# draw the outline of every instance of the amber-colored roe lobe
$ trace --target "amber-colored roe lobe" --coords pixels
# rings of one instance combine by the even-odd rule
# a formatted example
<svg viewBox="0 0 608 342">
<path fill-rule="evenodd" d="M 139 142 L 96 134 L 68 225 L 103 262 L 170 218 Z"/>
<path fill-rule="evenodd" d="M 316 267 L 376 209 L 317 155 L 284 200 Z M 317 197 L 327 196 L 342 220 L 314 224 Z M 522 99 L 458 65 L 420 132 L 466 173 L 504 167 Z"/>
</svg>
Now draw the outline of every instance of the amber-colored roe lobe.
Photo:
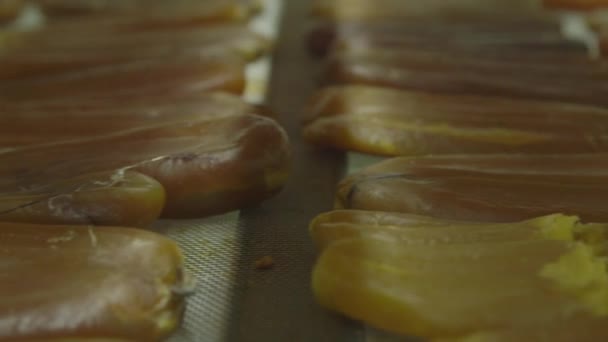
<svg viewBox="0 0 608 342">
<path fill-rule="evenodd" d="M 588 60 L 587 48 L 584 43 L 568 39 L 563 32 L 559 17 L 545 13 L 513 16 L 477 16 L 473 15 L 459 18 L 442 18 L 432 17 L 433 25 L 429 25 L 429 17 L 410 18 L 406 20 L 366 21 L 348 21 L 319 25 L 311 31 L 309 38 L 309 46 L 314 53 L 323 56 L 329 53 L 358 51 L 362 50 L 373 51 L 409 51 L 410 53 L 440 51 L 447 55 L 469 53 L 476 57 L 511 58 L 530 59 L 541 58 L 552 63 L 563 60 L 567 61 L 575 57 Z"/>
<path fill-rule="evenodd" d="M 287 135 L 274 120 L 253 114 L 210 114 L 191 121 L 171 121 L 147 125 L 102 136 L 8 149 L 0 155 L 0 187 L 0 221 L 57 222 L 108 225 L 145 225 L 158 216 L 160 208 L 164 217 L 198 217 L 220 213 L 256 203 L 271 196 L 280 190 L 287 177 L 289 160 Z M 163 187 L 167 202 L 163 201 Z"/>
<path fill-rule="evenodd" d="M 187 123 L 222 116 L 234 116 L 254 114 L 272 117 L 273 113 L 262 107 L 255 106 L 243 101 L 241 97 L 225 93 L 187 93 L 177 94 L 173 97 L 168 96 L 126 100 L 106 101 L 99 99 L 60 99 L 37 100 L 17 102 L 13 101 L 0 102 L 0 148 L 7 148 L 66 140 L 73 140 L 105 135 L 122 131 L 180 122 Z"/>
<path fill-rule="evenodd" d="M 177 327 L 183 307 L 183 296 L 188 290 L 183 271 L 183 258 L 178 246 L 171 240 L 155 233 L 122 227 L 58 226 L 0 223 L 0 341 L 161 341 Z"/>
<path fill-rule="evenodd" d="M 176 94 L 187 92 L 201 92 L 219 90 L 240 94 L 244 88 L 244 62 L 239 58 L 186 56 L 179 58 L 172 56 L 115 64 L 106 67 L 100 66 L 77 71 L 41 76 L 24 77 L 0 85 L 0 99 L 24 101 L 30 99 L 43 100 L 43 99 L 92 97 L 97 98 L 137 98 Z"/>
<path fill-rule="evenodd" d="M 318 301 L 326 307 L 379 328 L 409 336 L 416 336 L 435 341 L 598 341 L 608 339 L 608 277 L 606 260 L 606 224 L 580 224 L 577 217 L 556 214 L 520 222 L 496 224 L 437 219 L 415 215 L 364 211 L 339 211 L 321 215 L 311 223 L 311 235 L 323 251 L 313 271 L 313 289 Z"/>
<path fill-rule="evenodd" d="M 431 94 L 423 92 L 358 85 L 326 87 L 317 92 L 311 101 L 304 124 L 303 134 L 308 141 L 325 146 L 374 154 L 394 156 L 409 156 L 433 154 L 480 153 L 564 153 L 608 152 L 608 111 L 600 107 L 571 104 L 557 101 L 541 101 L 470 95 Z"/>
<path fill-rule="evenodd" d="M 348 177 L 339 185 L 336 197 L 336 207 L 341 208 L 398 212 L 433 216 L 438 218 L 477 221 L 510 222 L 556 213 L 579 215 L 583 221 L 608 222 L 608 210 L 604 204 L 608 199 L 608 156 L 603 154 L 521 155 L 503 155 L 465 155 L 400 158 L 391 159 L 372 166 Z"/>
<path fill-rule="evenodd" d="M 244 88 L 246 63 L 269 50 L 269 41 L 250 31 L 239 21 L 248 17 L 257 6 L 255 1 L 180 1 L 168 3 L 164 1 L 98 1 L 42 0 L 37 2 L 52 17 L 48 26 L 32 31 L 3 33 L 0 73 L 0 103 L 4 133 L 0 142 L 0 159 L 6 161 L 0 171 L 0 221 L 139 226 L 146 226 L 161 215 L 165 217 L 198 217 L 220 213 L 256 203 L 278 192 L 286 178 L 289 155 L 286 134 L 275 121 L 263 116 L 273 116 L 269 111 L 225 94 L 205 94 L 211 90 L 241 94 Z"/>
<path fill-rule="evenodd" d="M 31 31 L 22 32 L 18 31 L 1 34 L 0 51 L 0 80 L 16 80 L 29 77 L 42 78 L 69 72 L 83 72 L 90 68 L 99 67 L 109 67 L 126 63 L 154 59 L 202 58 L 206 59 L 215 56 L 219 59 L 229 54 L 238 67 L 238 56 L 248 62 L 269 51 L 270 45 L 269 40 L 250 30 L 243 24 L 219 24 L 206 27 L 182 29 L 167 29 L 129 30 L 110 25 L 102 19 L 57 24 Z M 211 69 L 208 72 L 211 77 L 215 71 Z M 217 68 L 222 71 L 222 64 L 218 64 Z"/>
<path fill-rule="evenodd" d="M 478 58 L 465 54 L 451 58 L 447 51 L 436 51 L 424 58 L 406 51 L 366 51 L 339 53 L 329 61 L 327 77 L 330 82 L 345 84 L 363 84 L 447 94 L 461 94 L 549 100 L 606 106 L 607 103 L 605 61 L 572 63 L 567 65 L 561 62 L 553 63 L 549 60 L 543 62 L 509 60 L 501 58 Z"/>
</svg>

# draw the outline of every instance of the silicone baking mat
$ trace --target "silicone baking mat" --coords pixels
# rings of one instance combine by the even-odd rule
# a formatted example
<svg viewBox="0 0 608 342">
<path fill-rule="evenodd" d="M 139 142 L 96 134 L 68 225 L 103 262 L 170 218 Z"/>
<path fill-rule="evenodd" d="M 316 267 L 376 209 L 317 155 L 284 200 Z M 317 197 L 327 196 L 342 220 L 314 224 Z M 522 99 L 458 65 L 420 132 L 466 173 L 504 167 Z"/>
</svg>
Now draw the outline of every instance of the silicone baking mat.
<svg viewBox="0 0 608 342">
<path fill-rule="evenodd" d="M 273 57 L 250 69 L 250 83 L 247 99 L 260 101 L 264 96 L 268 105 L 279 114 L 281 123 L 289 133 L 293 149 L 291 179 L 281 194 L 257 207 L 209 219 L 185 221 L 161 221 L 156 227 L 176 240 L 185 251 L 188 270 L 197 281 L 196 292 L 189 298 L 182 328 L 172 337 L 171 341 L 355 341 L 365 340 L 365 331 L 357 324 L 327 312 L 315 303 L 310 287 L 310 275 L 316 253 L 307 232 L 308 221 L 318 213 L 331 209 L 335 184 L 343 175 L 347 160 L 343 154 L 317 150 L 305 144 L 300 137 L 300 112 L 315 86 L 316 65 L 305 51 L 305 39 L 308 28 L 308 1 L 268 1 L 262 18 L 255 19 L 266 33 L 280 32 Z M 269 270 L 257 270 L 254 263 L 262 257 L 271 257 L 275 265 Z M 275 25 L 273 29 L 265 25 Z"/>
</svg>

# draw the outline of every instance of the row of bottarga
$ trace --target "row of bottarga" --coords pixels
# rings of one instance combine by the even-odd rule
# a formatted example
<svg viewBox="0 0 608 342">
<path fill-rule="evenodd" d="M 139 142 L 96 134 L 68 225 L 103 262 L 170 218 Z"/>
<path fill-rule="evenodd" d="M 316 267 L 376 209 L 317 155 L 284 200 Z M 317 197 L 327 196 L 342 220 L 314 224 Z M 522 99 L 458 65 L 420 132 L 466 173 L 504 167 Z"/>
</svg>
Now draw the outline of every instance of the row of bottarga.
<svg viewBox="0 0 608 342">
<path fill-rule="evenodd" d="M 163 339 L 177 327 L 184 304 L 183 297 L 189 290 L 180 250 L 174 241 L 143 229 L 159 218 L 193 218 L 222 213 L 258 203 L 279 192 L 288 175 L 289 147 L 286 135 L 267 108 L 243 102 L 246 63 L 268 53 L 272 42 L 248 29 L 248 21 L 261 7 L 256 0 L 125 0 L 50 0 L 0 1 L 0 17 L 6 19 L 16 16 L 21 5 L 42 10 L 45 24 L 37 27 L 7 26 L 0 34 L 0 232 L 0 340 L 87 340 L 154 341 Z"/>
<path fill-rule="evenodd" d="M 348 176 L 338 185 L 335 211 L 322 214 L 311 222 L 310 232 L 321 253 L 313 272 L 313 289 L 320 304 L 346 316 L 395 333 L 436 341 L 599 341 L 608 340 L 608 224 L 608 209 L 608 65 L 604 60 L 590 58 L 588 44 L 566 38 L 561 16 L 536 1 L 432 1 L 400 0 L 360 1 L 316 1 L 315 14 L 326 20 L 310 33 L 309 45 L 312 52 L 324 58 L 323 85 L 311 99 L 305 115 L 303 131 L 306 140 L 324 147 L 394 157 Z M 601 50 L 605 45 L 601 12 L 580 13 L 579 22 L 588 21 L 598 34 Z M 608 1 L 544 1 L 544 5 L 589 10 Z"/>
</svg>

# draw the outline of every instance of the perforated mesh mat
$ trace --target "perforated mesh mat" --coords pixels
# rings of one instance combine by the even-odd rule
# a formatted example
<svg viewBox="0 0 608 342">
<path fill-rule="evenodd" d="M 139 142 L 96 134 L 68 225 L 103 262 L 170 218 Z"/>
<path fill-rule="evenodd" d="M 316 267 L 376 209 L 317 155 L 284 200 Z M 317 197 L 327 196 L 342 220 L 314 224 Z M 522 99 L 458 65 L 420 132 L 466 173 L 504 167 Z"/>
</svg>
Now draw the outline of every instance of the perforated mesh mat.
<svg viewBox="0 0 608 342">
<path fill-rule="evenodd" d="M 189 297 L 182 328 L 173 335 L 170 342 L 200 341 L 395 341 L 394 337 L 371 331 L 356 323 L 324 310 L 314 300 L 310 286 L 311 271 L 317 254 L 307 231 L 309 221 L 317 214 L 332 209 L 335 185 L 343 176 L 348 166 L 359 167 L 375 160 L 356 155 L 348 157 L 341 153 L 318 150 L 301 140 L 299 118 L 309 96 L 316 86 L 314 75 L 318 75 L 318 67 L 305 51 L 305 39 L 308 29 L 308 1 L 284 1 L 280 33 L 274 55 L 266 103 L 279 114 L 281 123 L 289 133 L 293 151 L 291 178 L 282 193 L 257 207 L 208 219 L 185 221 L 161 221 L 155 227 L 173 238 L 184 248 L 187 269 L 197 282 L 196 292 Z M 272 257 L 275 263 L 271 270 L 255 270 L 255 261 L 266 256 Z"/>
<path fill-rule="evenodd" d="M 316 253 L 307 232 L 307 226 L 310 219 L 320 212 L 331 209 L 335 184 L 342 176 L 346 158 L 341 154 L 318 151 L 302 142 L 299 133 L 299 112 L 314 87 L 314 65 L 307 55 L 304 46 L 308 5 L 306 1 L 284 1 L 280 32 L 274 56 L 266 103 L 279 114 L 281 123 L 288 131 L 293 147 L 293 162 L 291 179 L 281 194 L 257 207 L 245 209 L 240 212 L 201 220 L 159 222 L 156 228 L 173 238 L 184 248 L 187 269 L 197 281 L 196 292 L 189 297 L 182 327 L 169 341 L 355 341 L 364 339 L 364 331 L 359 325 L 325 311 L 315 303 L 310 287 L 310 276 Z M 271 256 L 275 263 L 274 268 L 263 271 L 255 269 L 255 261 L 264 256 Z"/>
<path fill-rule="evenodd" d="M 164 221 L 157 224 L 158 230 L 168 235 L 177 241 L 184 251 L 186 262 L 186 269 L 188 273 L 195 281 L 195 292 L 189 296 L 182 328 L 172 337 L 170 341 L 213 341 L 220 340 L 226 328 L 230 315 L 229 307 L 232 300 L 233 290 L 237 280 L 237 273 L 241 238 L 239 232 L 243 231 L 238 222 L 238 212 L 202 220 L 180 221 Z"/>
</svg>

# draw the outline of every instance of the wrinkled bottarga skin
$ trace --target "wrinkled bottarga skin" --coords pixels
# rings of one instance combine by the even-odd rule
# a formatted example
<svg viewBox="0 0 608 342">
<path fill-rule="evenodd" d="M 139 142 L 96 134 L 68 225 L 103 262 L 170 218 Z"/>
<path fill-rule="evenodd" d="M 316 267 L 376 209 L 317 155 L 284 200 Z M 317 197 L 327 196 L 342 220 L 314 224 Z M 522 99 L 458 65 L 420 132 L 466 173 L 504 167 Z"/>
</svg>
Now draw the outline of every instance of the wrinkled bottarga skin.
<svg viewBox="0 0 608 342">
<path fill-rule="evenodd" d="M 10 34 L 6 35 L 4 46 L 0 51 L 0 80 L 17 80 L 24 77 L 42 77 L 56 75 L 66 72 L 83 72 L 91 68 L 104 67 L 161 58 L 208 58 L 215 55 L 234 55 L 250 61 L 268 52 L 270 45 L 268 40 L 243 25 L 224 25 L 188 30 L 162 30 L 134 32 L 122 32 L 111 29 L 94 29 L 87 31 L 94 23 L 87 22 L 80 25 L 70 25 L 61 29 L 42 29 L 38 31 Z"/>
<path fill-rule="evenodd" d="M 521 61 L 496 58 L 469 58 L 466 54 L 453 56 L 448 52 L 435 51 L 431 54 L 421 55 L 407 51 L 361 51 L 336 54 L 329 62 L 326 75 L 328 82 L 363 84 L 439 93 L 499 96 L 572 102 L 608 106 L 608 96 L 605 66 L 603 60 L 596 63 L 583 62 L 567 64 L 536 61 Z"/>
<path fill-rule="evenodd" d="M 165 57 L 91 68 L 84 70 L 63 73 L 58 75 L 25 77 L 9 82 L 5 82 L 0 85 L 0 100 L 21 101 L 34 99 L 39 100 L 47 100 L 57 98 L 114 98 L 135 99 L 143 97 L 160 96 L 173 96 L 173 94 L 197 92 L 224 91 L 241 95 L 244 89 L 244 61 L 239 58 L 231 58 L 227 56 L 200 57 L 186 56 L 177 59 L 175 55 Z"/>
<path fill-rule="evenodd" d="M 538 12 L 543 8 L 538 0 L 515 0 L 506 2 L 501 0 L 475 0 L 471 1 L 451 0 L 432 0 L 423 2 L 416 0 L 382 0 L 371 2 L 364 0 L 315 0 L 313 4 L 313 14 L 319 17 L 340 21 L 345 20 L 362 20 L 407 19 L 418 17 L 454 17 L 476 15 L 518 15 L 527 13 Z"/>
<path fill-rule="evenodd" d="M 131 171 L 118 170 L 84 174 L 68 178 L 51 179 L 31 185 L 8 186 L 4 184 L 0 197 L 0 222 L 18 222 L 44 224 L 63 224 L 118 225 L 134 227 L 147 227 L 159 218 L 165 206 L 166 197 L 164 187 L 156 180 L 140 173 Z"/>
<path fill-rule="evenodd" d="M 223 116 L 234 116 L 252 114 L 272 116 L 270 112 L 247 103 L 237 96 L 224 93 L 197 93 L 175 98 L 159 97 L 152 97 L 141 102 L 131 101 L 115 103 L 110 101 L 81 100 L 47 101 L 0 102 L 0 149 L 65 140 L 73 140 L 144 127 L 177 122 L 190 122 L 200 120 L 206 117 L 216 117 L 219 113 Z"/>
<path fill-rule="evenodd" d="M 0 154 L 0 190 L 3 196 L 13 197 L 18 194 L 25 198 L 35 198 L 37 205 L 53 205 L 48 199 L 52 194 L 39 201 L 39 196 L 51 184 L 65 182 L 70 183 L 74 178 L 89 174 L 117 170 L 132 170 L 153 178 L 165 187 L 166 203 L 163 212 L 164 217 L 200 217 L 232 210 L 254 204 L 271 196 L 280 190 L 287 177 L 289 158 L 289 149 L 286 134 L 274 120 L 256 115 L 232 115 L 219 113 L 215 115 L 204 115 L 198 120 L 154 124 L 97 137 L 10 149 Z M 2 212 L 24 211 L 27 205 L 4 207 Z M 103 220 L 105 215 L 112 215 L 99 208 L 101 212 L 93 223 Z M 92 182 L 102 190 L 107 186 L 104 182 Z M 65 220 L 70 221 L 71 212 L 67 210 Z M 0 221 L 12 219 L 4 218 L 0 214 Z"/>
<path fill-rule="evenodd" d="M 167 337 L 178 325 L 183 309 L 183 296 L 186 285 L 184 280 L 182 255 L 177 245 L 169 239 L 151 232 L 122 227 L 56 226 L 49 225 L 42 226 L 10 223 L 0 223 L 0 278 L 0 341 L 160 341 Z"/>
<path fill-rule="evenodd" d="M 474 224 L 376 212 L 341 212 L 324 214 L 314 221 L 311 230 L 314 239 L 325 243 L 313 273 L 313 288 L 316 298 L 323 306 L 374 326 L 407 336 L 416 336 L 431 341 L 600 341 L 608 338 L 608 275 L 606 271 L 606 224 L 580 224 L 577 217 L 558 214 L 507 224 Z"/>
<path fill-rule="evenodd" d="M 336 201 L 337 208 L 399 212 L 432 216 L 437 218 L 476 221 L 511 222 L 557 212 L 579 215 L 583 221 L 608 222 L 608 210 L 604 204 L 608 199 L 608 154 L 520 155 L 466 155 L 396 158 L 382 162 L 349 176 L 339 184 Z"/>
<path fill-rule="evenodd" d="M 344 22 L 317 26 L 309 35 L 309 45 L 312 51 L 321 56 L 325 55 L 330 51 L 372 50 L 381 49 L 423 51 L 429 50 L 450 51 L 450 54 L 466 52 L 471 53 L 477 58 L 490 56 L 546 59 L 553 61 L 564 60 L 568 63 L 574 57 L 589 59 L 587 47 L 581 42 L 569 40 L 564 36 L 558 18 L 553 16 L 491 17 L 474 17 L 463 19 L 450 19 L 434 20 L 432 25 L 428 25 L 428 20 L 418 19 L 403 21 L 357 22 Z"/>
<path fill-rule="evenodd" d="M 124 0 L 120 1 L 106 0 L 34 0 L 33 2 L 41 7 L 45 13 L 53 19 L 63 19 L 87 15 L 92 16 L 96 15 L 117 16 L 138 16 L 142 22 L 146 22 L 150 25 L 160 25 L 177 26 L 198 25 L 215 22 L 245 20 L 258 10 L 260 5 L 258 1 L 250 0 L 208 0 L 204 1 L 190 0 L 180 0 L 168 2 L 163 0 Z"/>
<path fill-rule="evenodd" d="M 339 87 L 328 87 L 321 90 L 312 98 L 304 125 L 303 133 L 307 140 L 323 146 L 389 156 L 407 156 L 432 154 L 501 153 L 569 153 L 608 152 L 608 111 L 603 108 L 559 102 L 467 95 L 432 94 L 413 91 L 377 87 L 352 85 Z"/>
</svg>

